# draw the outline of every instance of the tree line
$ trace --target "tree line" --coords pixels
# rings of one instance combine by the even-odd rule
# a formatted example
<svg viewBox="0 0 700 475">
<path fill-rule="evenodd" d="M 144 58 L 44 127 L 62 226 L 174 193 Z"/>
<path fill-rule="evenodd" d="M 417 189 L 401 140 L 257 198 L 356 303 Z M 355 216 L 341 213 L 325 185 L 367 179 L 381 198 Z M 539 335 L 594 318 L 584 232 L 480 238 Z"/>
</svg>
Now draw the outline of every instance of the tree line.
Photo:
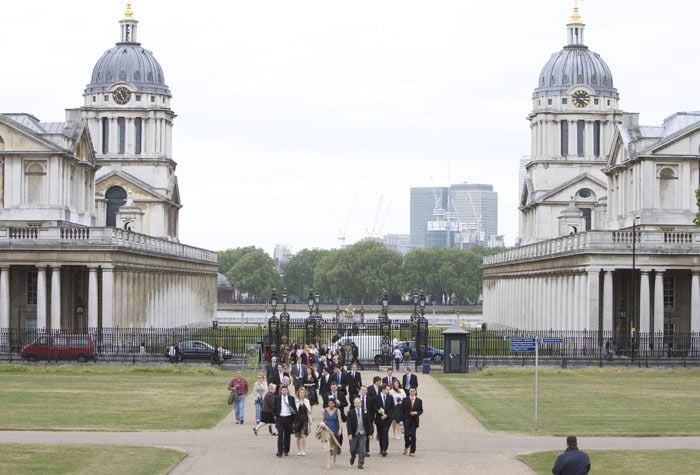
<svg viewBox="0 0 700 475">
<path fill-rule="evenodd" d="M 415 290 L 423 291 L 430 300 L 439 303 L 476 303 L 481 295 L 482 285 L 481 263 L 484 256 L 502 250 L 477 247 L 468 249 L 434 248 L 412 250 L 404 256 L 375 241 L 367 240 L 342 249 L 325 250 L 317 249 L 303 249 L 287 263 L 282 276 L 277 272 L 275 261 L 263 250 L 252 246 L 225 250 L 218 253 L 219 263 L 219 272 L 226 276 L 235 288 L 238 296 L 242 294 L 253 300 L 267 300 L 274 289 L 286 288 L 289 295 L 305 302 L 310 289 L 318 289 L 323 302 L 334 303 L 338 301 L 365 304 L 380 303 L 385 290 L 388 294 L 392 303 L 399 303 Z"/>
</svg>

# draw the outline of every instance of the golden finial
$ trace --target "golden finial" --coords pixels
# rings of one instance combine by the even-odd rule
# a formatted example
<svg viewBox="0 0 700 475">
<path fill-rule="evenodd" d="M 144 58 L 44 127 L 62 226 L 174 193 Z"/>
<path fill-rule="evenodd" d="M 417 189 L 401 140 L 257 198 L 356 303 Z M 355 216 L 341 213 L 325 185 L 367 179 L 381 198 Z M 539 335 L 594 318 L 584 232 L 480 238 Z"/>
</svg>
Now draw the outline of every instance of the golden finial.
<svg viewBox="0 0 700 475">
<path fill-rule="evenodd" d="M 125 11 L 124 14 L 124 19 L 127 20 L 133 20 L 133 12 L 131 8 L 131 2 L 127 2 L 127 6 Z"/>
<path fill-rule="evenodd" d="M 574 0 L 574 6 L 573 11 L 571 15 L 571 23 L 581 23 L 581 16 L 579 12 L 578 5 L 578 1 Z"/>
</svg>

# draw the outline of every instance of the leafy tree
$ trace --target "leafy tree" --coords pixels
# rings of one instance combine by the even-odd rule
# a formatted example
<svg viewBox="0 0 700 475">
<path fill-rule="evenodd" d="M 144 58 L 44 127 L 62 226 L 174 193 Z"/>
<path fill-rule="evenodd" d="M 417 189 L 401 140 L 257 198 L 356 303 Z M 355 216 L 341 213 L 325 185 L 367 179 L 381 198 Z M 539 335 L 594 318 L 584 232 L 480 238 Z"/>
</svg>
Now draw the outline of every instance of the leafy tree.
<svg viewBox="0 0 700 475">
<path fill-rule="evenodd" d="M 218 252 L 219 272 L 225 275 L 228 274 L 229 270 L 246 254 L 260 249 L 256 248 L 252 245 L 247 247 L 243 247 L 221 251 Z"/>
<path fill-rule="evenodd" d="M 695 193 L 696 199 L 696 205 L 698 206 L 699 210 L 696 214 L 695 218 L 694 218 L 693 222 L 695 226 L 700 226 L 700 189 L 696 189 Z"/>
<path fill-rule="evenodd" d="M 315 250 L 304 249 L 294 256 L 288 263 L 285 268 L 284 277 L 284 285 L 287 289 L 290 295 L 294 295 L 302 299 L 308 294 L 306 294 L 314 285 L 314 273 L 317 266 L 322 257 L 333 251 L 313 249 Z"/>
<path fill-rule="evenodd" d="M 249 298 L 266 298 L 271 294 L 273 289 L 279 287 L 281 282 L 280 277 L 275 268 L 274 260 L 266 253 L 261 249 L 253 249 L 242 256 L 233 266 L 226 275 L 229 280 L 233 283 L 239 293 L 247 293 Z"/>
</svg>

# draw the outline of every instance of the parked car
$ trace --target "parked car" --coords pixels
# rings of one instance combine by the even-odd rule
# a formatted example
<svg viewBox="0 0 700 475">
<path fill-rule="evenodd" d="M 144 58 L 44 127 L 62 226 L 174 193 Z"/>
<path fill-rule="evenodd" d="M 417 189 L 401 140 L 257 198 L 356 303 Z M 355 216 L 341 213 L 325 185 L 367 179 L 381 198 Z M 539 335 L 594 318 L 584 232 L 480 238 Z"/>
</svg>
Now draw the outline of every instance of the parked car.
<svg viewBox="0 0 700 475">
<path fill-rule="evenodd" d="M 184 341 L 177 344 L 176 351 L 175 360 L 179 362 L 186 359 L 197 360 L 203 360 L 212 361 L 216 355 L 216 348 L 207 343 L 200 341 Z M 222 348 L 222 355 L 224 360 L 231 359 L 232 355 L 231 351 Z M 169 349 L 166 349 L 165 354 L 163 354 L 170 359 Z"/>
<path fill-rule="evenodd" d="M 430 358 L 431 362 L 438 364 L 442 364 L 444 357 L 444 351 L 440 349 L 435 348 L 431 346 L 427 345 L 425 351 L 424 358 Z M 410 358 L 416 360 L 416 352 L 415 341 L 399 341 L 398 346 L 405 354 L 407 345 L 410 353 Z"/>
<path fill-rule="evenodd" d="M 96 350 L 92 336 L 88 335 L 77 335 L 61 334 L 59 335 L 46 335 L 38 337 L 31 343 L 23 347 L 21 351 L 21 357 L 26 360 L 30 361 L 47 360 L 76 360 L 82 362 L 90 360 L 95 361 L 97 360 Z"/>
</svg>

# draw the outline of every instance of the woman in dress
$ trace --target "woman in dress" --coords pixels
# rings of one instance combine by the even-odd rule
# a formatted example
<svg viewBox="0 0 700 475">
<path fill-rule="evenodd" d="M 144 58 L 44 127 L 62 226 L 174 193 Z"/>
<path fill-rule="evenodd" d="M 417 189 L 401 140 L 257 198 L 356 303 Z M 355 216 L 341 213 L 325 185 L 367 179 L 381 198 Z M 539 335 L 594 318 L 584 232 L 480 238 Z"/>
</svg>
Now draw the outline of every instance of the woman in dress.
<svg viewBox="0 0 700 475">
<path fill-rule="evenodd" d="M 313 367 L 307 367 L 305 375 L 303 379 L 303 386 L 306 391 L 306 395 L 307 395 L 311 406 L 314 406 L 318 404 L 318 395 L 317 391 L 318 385 L 318 380 Z"/>
<path fill-rule="evenodd" d="M 268 425 L 268 429 L 271 435 L 277 435 L 277 433 L 272 430 L 272 427 L 275 423 L 274 411 L 276 394 L 275 395 L 276 386 L 273 382 L 268 385 L 268 390 L 263 399 L 261 407 L 261 416 L 260 421 L 253 429 L 254 434 L 258 436 L 258 431 L 263 425 Z"/>
<path fill-rule="evenodd" d="M 298 451 L 297 455 L 302 456 L 306 455 L 305 451 L 307 439 L 309 432 L 309 427 L 311 423 L 311 406 L 309 401 L 306 397 L 306 390 L 302 387 L 297 392 L 297 411 L 294 417 L 293 426 Z"/>
<path fill-rule="evenodd" d="M 324 409 L 323 420 L 324 424 L 328 427 L 341 445 L 342 445 L 342 425 L 340 422 L 340 413 L 337 408 L 335 399 L 329 397 L 328 402 L 328 407 Z M 340 454 L 340 446 L 337 449 L 337 454 Z"/>
<path fill-rule="evenodd" d="M 267 391 L 267 385 L 263 373 L 258 373 L 256 379 L 253 390 L 255 398 L 255 420 L 257 426 L 261 421 L 261 410 L 263 402 L 264 397 Z"/>
<path fill-rule="evenodd" d="M 400 430 L 403 429 L 403 401 L 406 397 L 406 394 L 399 381 L 395 379 L 393 382 L 393 388 L 389 391 L 389 395 L 394 399 L 394 412 L 392 418 L 392 425 L 391 423 L 393 438 L 397 440 L 401 440 L 400 434 Z"/>
</svg>

